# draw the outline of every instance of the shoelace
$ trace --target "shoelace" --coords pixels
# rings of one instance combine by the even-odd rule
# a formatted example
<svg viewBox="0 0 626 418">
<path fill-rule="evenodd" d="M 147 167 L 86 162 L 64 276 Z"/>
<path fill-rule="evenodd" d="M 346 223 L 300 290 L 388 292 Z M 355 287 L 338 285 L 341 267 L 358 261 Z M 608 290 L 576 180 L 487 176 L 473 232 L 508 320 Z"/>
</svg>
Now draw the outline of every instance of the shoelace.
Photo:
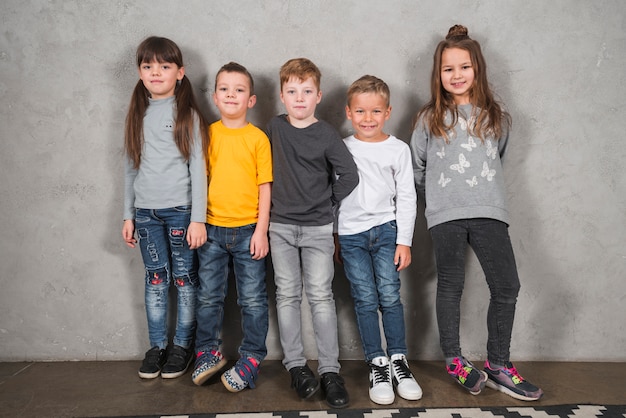
<svg viewBox="0 0 626 418">
<path fill-rule="evenodd" d="M 370 367 L 372 368 L 373 372 L 373 379 L 375 384 L 377 384 L 385 382 L 390 382 L 389 369 L 387 365 L 383 366 L 379 366 L 371 363 Z"/>
<path fill-rule="evenodd" d="M 401 359 L 397 359 L 392 362 L 394 369 L 395 374 L 398 378 L 398 380 L 409 378 L 411 377 L 411 373 L 409 368 L 407 364 Z"/>
<path fill-rule="evenodd" d="M 525 379 L 519 374 L 515 367 L 511 364 L 507 365 L 504 365 L 506 366 L 502 369 L 506 374 L 510 375 L 511 378 L 514 384 L 518 384 L 523 383 Z"/>
<path fill-rule="evenodd" d="M 458 376 L 464 379 L 464 381 L 468 377 L 470 372 L 472 371 L 471 367 L 467 365 L 464 365 L 458 358 L 454 358 L 452 365 L 456 366 L 453 370 L 451 367 L 448 367 L 448 371 L 452 374 L 456 376 Z"/>
</svg>

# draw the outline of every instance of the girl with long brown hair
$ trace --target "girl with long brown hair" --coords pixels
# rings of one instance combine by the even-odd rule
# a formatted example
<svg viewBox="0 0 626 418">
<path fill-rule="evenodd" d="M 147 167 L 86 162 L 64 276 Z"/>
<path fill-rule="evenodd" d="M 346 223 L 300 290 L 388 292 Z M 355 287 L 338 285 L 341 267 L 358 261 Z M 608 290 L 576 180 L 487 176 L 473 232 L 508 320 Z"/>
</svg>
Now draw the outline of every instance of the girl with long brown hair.
<svg viewBox="0 0 626 418">
<path fill-rule="evenodd" d="M 169 38 L 149 37 L 139 45 L 136 56 L 139 78 L 131 98 L 125 129 L 125 185 L 123 239 L 131 249 L 139 244 L 145 268 L 145 299 L 150 345 L 139 371 L 140 378 L 175 378 L 185 373 L 192 359 L 196 320 L 195 316 L 196 294 L 198 282 L 195 249 L 203 245 L 207 238 L 205 226 L 207 191 L 205 149 L 208 142 L 207 124 L 195 100 L 191 84 L 185 73 L 181 50 Z M 176 327 L 172 346 L 168 347 L 169 338 L 167 329 L 168 307 L 168 294 L 171 282 L 175 285 L 177 292 Z"/>
<path fill-rule="evenodd" d="M 513 322 L 520 285 L 513 251 L 508 231 L 509 216 L 506 206 L 506 196 L 501 163 L 509 139 L 510 116 L 494 98 L 487 80 L 487 68 L 479 43 L 468 36 L 467 28 L 456 24 L 450 29 L 446 39 L 440 42 L 435 50 L 431 82 L 431 100 L 420 110 L 410 144 L 412 151 L 415 181 L 420 196 L 425 197 L 426 207 L 425 215 L 433 243 L 438 275 L 436 307 L 440 341 L 448 373 L 456 382 L 476 396 L 486 385 L 522 400 L 537 400 L 543 395 L 542 390 L 522 378 L 510 361 L 510 346 Z M 480 371 L 462 355 L 459 339 L 460 305 L 465 276 L 465 256 L 468 243 L 472 247 L 484 271 L 491 295 L 487 317 L 488 332 L 487 355 L 484 370 Z"/>
</svg>

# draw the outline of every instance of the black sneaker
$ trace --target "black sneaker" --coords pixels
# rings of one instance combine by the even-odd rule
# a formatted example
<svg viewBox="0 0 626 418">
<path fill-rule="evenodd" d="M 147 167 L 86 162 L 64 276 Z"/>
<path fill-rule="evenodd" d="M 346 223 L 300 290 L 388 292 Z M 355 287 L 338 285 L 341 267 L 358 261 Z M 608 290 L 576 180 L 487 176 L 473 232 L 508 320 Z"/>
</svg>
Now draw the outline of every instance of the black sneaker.
<svg viewBox="0 0 626 418">
<path fill-rule="evenodd" d="M 183 375 L 187 370 L 191 362 L 193 352 L 190 347 L 186 349 L 178 345 L 174 345 L 167 351 L 167 359 L 162 369 L 161 374 L 161 378 L 176 378 Z"/>
<path fill-rule="evenodd" d="M 306 365 L 299 367 L 294 367 L 289 370 L 292 379 L 291 385 L 296 391 L 301 399 L 307 399 L 314 395 L 319 390 L 320 386 L 319 381 L 315 377 L 310 368 Z"/>
<path fill-rule="evenodd" d="M 138 373 L 140 378 L 148 379 L 152 379 L 158 377 L 165 362 L 165 349 L 160 349 L 156 345 L 149 350 L 145 353 L 145 357 L 140 368 Z"/>
<path fill-rule="evenodd" d="M 345 388 L 345 384 L 343 378 L 337 373 L 329 372 L 323 374 L 321 378 L 322 385 L 328 406 L 335 408 L 346 408 L 349 404 L 349 396 L 347 391 Z"/>
</svg>

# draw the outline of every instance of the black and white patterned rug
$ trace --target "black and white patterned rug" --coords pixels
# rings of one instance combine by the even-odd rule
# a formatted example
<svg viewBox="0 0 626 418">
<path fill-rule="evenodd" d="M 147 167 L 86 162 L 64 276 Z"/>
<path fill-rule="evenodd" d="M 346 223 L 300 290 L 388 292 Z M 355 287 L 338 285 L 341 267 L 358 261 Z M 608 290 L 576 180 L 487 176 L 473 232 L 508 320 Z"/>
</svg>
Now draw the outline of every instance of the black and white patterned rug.
<svg viewBox="0 0 626 418">
<path fill-rule="evenodd" d="M 503 418 L 597 418 L 626 418 L 626 405 L 559 405 L 555 406 L 478 407 L 472 408 L 413 408 L 391 409 L 356 409 L 317 411 L 296 411 L 241 413 L 216 413 L 185 415 L 168 415 L 164 416 L 152 415 L 137 418 L 289 418 Z"/>
</svg>

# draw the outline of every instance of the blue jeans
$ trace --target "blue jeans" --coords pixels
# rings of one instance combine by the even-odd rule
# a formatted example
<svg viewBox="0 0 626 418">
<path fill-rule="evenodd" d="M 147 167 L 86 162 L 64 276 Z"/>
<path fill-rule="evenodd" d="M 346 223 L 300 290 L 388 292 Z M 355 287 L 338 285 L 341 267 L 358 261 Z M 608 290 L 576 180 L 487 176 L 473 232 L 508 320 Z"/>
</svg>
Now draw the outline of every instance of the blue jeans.
<svg viewBox="0 0 626 418">
<path fill-rule="evenodd" d="M 250 243 L 256 224 L 239 227 L 222 227 L 207 225 L 207 242 L 198 250 L 200 283 L 198 294 L 197 311 L 198 329 L 196 335 L 196 351 L 218 350 L 222 342 L 220 335 L 223 324 L 225 299 L 227 295 L 229 270 L 229 261 L 233 266 L 237 291 L 237 303 L 241 310 L 243 339 L 238 351 L 242 357 L 253 357 L 260 363 L 267 355 L 266 340 L 268 329 L 268 298 L 266 288 L 266 259 L 254 260 L 250 253 Z"/>
<path fill-rule="evenodd" d="M 145 279 L 145 304 L 147 316 L 149 336 L 151 347 L 156 346 L 162 349 L 166 348 L 168 343 L 167 317 L 168 313 L 168 297 L 170 285 L 173 281 L 177 290 L 177 304 L 176 327 L 173 343 L 185 348 L 190 347 L 193 341 L 195 329 L 195 311 L 197 282 L 197 260 L 195 251 L 190 249 L 186 240 L 187 229 L 190 222 L 191 209 L 190 205 L 164 209 L 136 209 L 135 227 L 146 272 Z"/>
<path fill-rule="evenodd" d="M 376 357 L 398 354 L 406 354 L 405 328 L 403 307 L 400 297 L 400 275 L 394 262 L 396 247 L 397 226 L 395 221 L 391 221 L 364 232 L 352 235 L 339 235 L 340 250 L 346 276 L 350 282 L 352 295 L 355 306 L 356 316 L 366 361 L 369 362 Z M 379 309 L 382 315 L 383 329 L 387 345 L 387 355 L 382 347 L 379 320 Z"/>
<path fill-rule="evenodd" d="M 280 340 L 284 355 L 283 364 L 287 370 L 306 365 L 301 330 L 301 310 L 303 287 L 311 310 L 313 327 L 318 353 L 318 374 L 340 371 L 336 310 L 332 287 L 334 275 L 334 252 L 333 225 L 313 226 L 302 226 L 271 222 L 269 227 L 270 245 L 275 278 L 277 312 Z"/>
<path fill-rule="evenodd" d="M 489 361 L 498 364 L 503 364 L 510 359 L 510 344 L 516 306 L 520 285 L 513 251 L 508 232 L 508 226 L 503 222 L 491 219 L 476 218 L 452 221 L 438 225 L 430 229 L 436 260 L 438 276 L 436 307 L 441 346 L 445 358 L 461 356 L 461 349 L 459 341 L 460 303 L 464 286 L 465 272 L 465 257 L 467 245 L 471 246 L 480 263 L 490 290 L 490 301 L 487 316 L 488 335 L 487 352 Z"/>
</svg>

